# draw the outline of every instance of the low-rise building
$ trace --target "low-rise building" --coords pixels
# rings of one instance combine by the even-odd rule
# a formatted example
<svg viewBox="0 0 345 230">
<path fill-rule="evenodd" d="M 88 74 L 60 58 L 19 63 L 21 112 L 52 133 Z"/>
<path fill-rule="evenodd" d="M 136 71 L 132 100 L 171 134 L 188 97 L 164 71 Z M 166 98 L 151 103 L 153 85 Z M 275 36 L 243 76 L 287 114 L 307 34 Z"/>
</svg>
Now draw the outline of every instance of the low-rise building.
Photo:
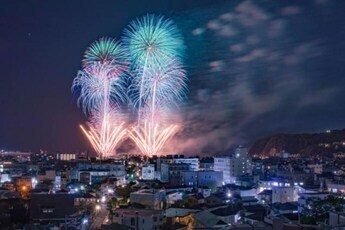
<svg viewBox="0 0 345 230">
<path fill-rule="evenodd" d="M 88 164 L 82 163 L 84 164 L 78 164 L 78 165 L 73 171 L 73 175 L 71 175 L 72 178 L 76 177 L 77 181 L 86 184 L 92 185 L 92 184 L 104 182 L 104 180 L 110 177 L 115 178 L 116 178 L 116 185 L 118 186 L 127 184 L 126 183 L 126 179 L 125 177 L 126 173 L 124 164 L 120 163 L 102 164 Z"/>
<path fill-rule="evenodd" d="M 154 229 L 164 229 L 162 228 L 166 220 L 163 210 L 137 209 L 117 209 L 114 213 L 112 221 L 119 224 L 128 226 L 129 228 L 133 230 Z"/>
<path fill-rule="evenodd" d="M 31 195 L 29 208 L 30 218 L 31 220 L 48 221 L 52 221 L 50 220 L 56 221 L 58 220 L 63 221 L 68 216 L 74 214 L 76 210 L 74 205 L 75 199 L 74 195 L 66 193 L 46 194 L 48 193 L 32 193 Z"/>
<path fill-rule="evenodd" d="M 223 173 L 218 171 L 204 170 L 206 171 L 182 171 L 181 174 L 181 181 L 182 185 L 196 187 L 208 187 L 212 189 L 222 186 L 223 178 Z"/>
<path fill-rule="evenodd" d="M 173 163 L 178 164 L 182 163 L 185 164 L 189 164 L 190 166 L 190 170 L 194 171 L 198 171 L 199 169 L 199 158 L 193 157 L 195 158 L 175 158 L 173 159 Z"/>
<path fill-rule="evenodd" d="M 315 199 L 319 199 L 322 200 L 326 198 L 330 195 L 329 193 L 321 192 L 310 192 L 306 193 L 299 193 L 298 204 L 298 211 L 299 213 L 302 212 L 305 207 L 311 204 L 310 201 Z"/>
<path fill-rule="evenodd" d="M 307 166 L 310 170 L 311 168 L 312 173 L 318 174 L 322 174 L 323 170 L 323 168 L 322 164 L 308 164 Z"/>
<path fill-rule="evenodd" d="M 146 208 L 158 210 L 159 209 L 163 209 L 166 205 L 166 191 L 164 190 L 147 189 L 143 189 L 135 192 L 130 193 L 130 200 L 131 204 L 139 204 L 145 206 Z"/>
<path fill-rule="evenodd" d="M 77 154 L 73 153 L 57 153 L 56 155 L 56 159 L 58 160 L 65 161 L 69 161 L 76 160 L 77 158 Z"/>
<path fill-rule="evenodd" d="M 298 197 L 296 190 L 295 191 L 294 187 L 273 187 L 272 190 L 272 203 L 284 203 L 297 201 Z"/>
<path fill-rule="evenodd" d="M 272 204 L 272 190 L 269 190 L 267 189 L 262 191 L 257 195 L 259 203 L 263 204 L 267 204 L 268 205 Z"/>
<path fill-rule="evenodd" d="M 331 182 L 329 183 L 327 183 L 327 188 L 329 192 L 334 193 L 340 193 L 345 194 L 345 184 L 341 183 Z"/>
<path fill-rule="evenodd" d="M 155 178 L 155 168 L 153 164 L 148 164 L 150 165 L 143 166 L 141 169 L 141 174 L 142 174 L 141 176 L 143 180 L 154 180 Z"/>
<path fill-rule="evenodd" d="M 176 186 L 181 185 L 181 172 L 190 170 L 190 164 L 182 163 L 173 163 L 169 164 L 163 163 L 161 165 L 161 181 L 167 183 L 168 181 L 170 185 L 174 185 Z"/>
</svg>

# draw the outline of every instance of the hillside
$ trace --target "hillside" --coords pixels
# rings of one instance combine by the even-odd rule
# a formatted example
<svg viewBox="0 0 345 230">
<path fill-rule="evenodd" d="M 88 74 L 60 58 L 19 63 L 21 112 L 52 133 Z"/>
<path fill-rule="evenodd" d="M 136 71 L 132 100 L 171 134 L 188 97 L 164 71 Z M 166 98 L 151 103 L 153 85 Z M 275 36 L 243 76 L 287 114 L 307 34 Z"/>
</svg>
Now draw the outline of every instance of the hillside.
<svg viewBox="0 0 345 230">
<path fill-rule="evenodd" d="M 279 134 L 273 135 L 257 140 L 251 147 L 249 151 L 250 155 L 271 156 L 276 156 L 280 153 L 284 151 L 293 154 L 300 154 L 308 156 L 312 154 L 314 155 L 318 154 L 323 155 L 331 154 L 337 152 L 345 152 L 345 129 L 341 130 L 334 130 L 330 132 L 307 134 Z"/>
</svg>

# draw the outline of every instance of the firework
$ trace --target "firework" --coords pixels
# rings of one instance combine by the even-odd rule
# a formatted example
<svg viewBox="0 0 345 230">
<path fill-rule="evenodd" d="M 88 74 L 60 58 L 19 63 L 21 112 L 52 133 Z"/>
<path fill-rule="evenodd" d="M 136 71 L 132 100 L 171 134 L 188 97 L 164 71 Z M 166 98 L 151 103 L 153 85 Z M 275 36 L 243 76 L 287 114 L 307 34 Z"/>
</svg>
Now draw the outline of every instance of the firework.
<svg viewBox="0 0 345 230">
<path fill-rule="evenodd" d="M 177 126 L 172 124 L 167 110 L 175 106 L 184 99 L 186 92 L 186 74 L 180 61 L 182 59 L 184 47 L 183 40 L 176 27 L 172 21 L 163 17 L 151 15 L 132 21 L 127 29 L 125 30 L 123 39 L 128 55 L 132 62 L 132 81 L 129 91 L 133 108 L 138 109 L 138 123 L 129 132 L 129 136 L 136 144 L 142 153 L 146 155 L 157 154 L 171 137 L 177 132 Z M 171 124 L 165 126 L 166 122 Z"/>
<path fill-rule="evenodd" d="M 112 39 L 102 38 L 91 45 L 85 53 L 83 63 L 83 70 L 78 71 L 78 75 L 74 80 L 72 86 L 72 91 L 76 91 L 80 93 L 78 99 L 78 105 L 83 108 L 84 113 L 89 117 L 88 128 L 80 127 L 94 149 L 101 157 L 108 156 L 114 152 L 116 147 L 126 134 L 125 126 L 125 122 L 120 122 L 121 118 L 120 103 L 126 101 L 126 88 L 124 82 L 124 73 L 127 67 L 125 61 L 124 54 L 122 50 L 121 45 Z"/>
<path fill-rule="evenodd" d="M 85 113 L 91 112 L 94 108 L 99 108 L 105 104 L 109 104 L 110 100 L 122 102 L 126 100 L 126 96 L 125 92 L 124 81 L 120 76 L 116 76 L 112 70 L 112 68 L 107 65 L 99 64 L 94 64 L 82 70 L 78 71 L 77 77 L 74 80 L 72 86 L 72 91 L 81 91 L 78 100 L 78 105 L 82 107 Z"/>
<path fill-rule="evenodd" d="M 157 117 L 157 115 L 174 106 L 177 107 L 178 103 L 182 101 L 185 97 L 187 89 L 187 85 L 186 83 L 187 79 L 186 74 L 180 62 L 176 59 L 172 59 L 167 61 L 165 66 L 150 67 L 146 69 L 146 73 L 147 77 L 143 78 L 135 78 L 131 87 L 133 88 L 132 99 L 134 105 L 141 104 L 145 108 L 141 111 L 144 115 L 143 118 L 146 119 L 145 114 L 147 115 L 147 113 L 151 114 L 151 123 L 154 123 Z M 135 89 L 142 87 L 142 94 Z"/>
<path fill-rule="evenodd" d="M 99 155 L 101 157 L 106 157 L 110 156 L 114 153 L 115 149 L 120 142 L 124 138 L 126 134 L 126 130 L 124 126 L 126 124 L 122 123 L 118 125 L 114 125 L 109 121 L 109 117 L 106 115 L 103 120 L 100 128 L 95 127 L 91 124 L 88 125 L 88 131 L 81 125 L 79 126 L 91 144 L 94 149 Z"/>
<path fill-rule="evenodd" d="M 82 61 L 84 69 L 85 68 L 96 63 L 105 64 L 109 66 L 113 66 L 113 68 L 123 72 L 126 68 L 126 53 L 125 53 L 122 45 L 114 39 L 112 38 L 103 37 L 96 41 L 91 44 L 89 48 L 85 51 L 84 55 L 84 59 Z"/>
<path fill-rule="evenodd" d="M 144 84 L 147 78 L 151 77 L 146 72 L 148 68 L 158 68 L 166 65 L 166 62 L 174 58 L 181 58 L 184 50 L 183 40 L 176 26 L 172 21 L 161 16 L 147 15 L 139 19 L 132 21 L 124 32 L 123 40 L 125 49 L 127 50 L 128 56 L 131 60 L 135 69 L 142 69 L 141 74 L 136 76 L 136 78 L 142 78 L 138 93 L 138 102 L 137 106 L 138 110 L 138 123 L 140 123 L 143 104 L 142 103 L 142 96 L 144 92 Z"/>
<path fill-rule="evenodd" d="M 123 40 L 124 46 L 135 65 L 139 65 L 147 67 L 159 64 L 160 65 L 164 64 L 166 59 L 181 57 L 184 49 L 183 40 L 176 26 L 172 21 L 161 16 L 148 15 L 139 19 L 132 21 L 124 32 Z"/>
<path fill-rule="evenodd" d="M 123 40 L 123 45 L 110 38 L 102 38 L 95 42 L 86 50 L 83 61 L 83 69 L 79 71 L 73 82 L 72 91 L 79 93 L 78 104 L 83 110 L 89 121 L 87 127 L 79 126 L 97 153 L 102 156 L 108 156 L 113 153 L 118 145 L 127 133 L 136 144 L 142 153 L 146 155 L 158 154 L 163 149 L 165 144 L 178 131 L 178 125 L 172 124 L 171 115 L 168 109 L 175 108 L 185 97 L 187 89 L 186 83 L 187 79 L 186 74 L 181 63 L 184 49 L 183 41 L 176 27 L 172 21 L 160 16 L 148 15 L 137 20 L 132 21 L 124 33 Z M 138 121 L 137 125 L 126 131 L 121 110 L 121 104 L 128 102 L 128 95 L 131 99 L 132 108 L 138 109 Z M 124 79 L 128 79 L 129 87 Z M 130 73 L 131 78 L 127 78 Z"/>
<path fill-rule="evenodd" d="M 145 120 L 144 125 L 142 126 L 135 126 L 130 130 L 128 134 L 131 139 L 135 142 L 137 146 L 143 154 L 147 156 L 158 155 L 168 140 L 176 133 L 178 129 L 177 125 L 160 126 L 159 124 L 155 123 Z"/>
</svg>

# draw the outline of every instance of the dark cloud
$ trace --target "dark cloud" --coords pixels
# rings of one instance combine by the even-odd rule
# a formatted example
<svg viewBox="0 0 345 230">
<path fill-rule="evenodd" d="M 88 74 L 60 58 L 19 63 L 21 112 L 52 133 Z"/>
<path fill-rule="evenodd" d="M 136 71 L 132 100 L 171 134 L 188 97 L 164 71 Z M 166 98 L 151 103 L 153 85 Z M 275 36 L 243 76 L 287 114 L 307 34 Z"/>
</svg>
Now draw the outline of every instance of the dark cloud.
<svg viewBox="0 0 345 230">
<path fill-rule="evenodd" d="M 345 72 L 342 54 L 345 50 L 344 33 L 340 32 L 345 25 L 344 21 L 340 19 L 340 5 L 327 3 L 326 1 L 316 1 L 312 4 L 289 5 L 289 0 L 276 4 L 271 1 L 256 1 L 246 0 L 222 4 L 217 7 L 189 12 L 188 16 L 182 14 L 177 20 L 183 28 L 189 53 L 187 60 L 191 82 L 190 99 L 185 107 L 184 128 L 171 144 L 169 151 L 213 154 L 223 152 L 237 144 L 251 144 L 255 139 L 277 132 L 308 132 L 321 131 L 331 128 L 341 128 L 345 126 L 343 102 L 345 97 L 343 88 Z M 324 4 L 324 8 L 320 8 L 318 4 Z"/>
</svg>

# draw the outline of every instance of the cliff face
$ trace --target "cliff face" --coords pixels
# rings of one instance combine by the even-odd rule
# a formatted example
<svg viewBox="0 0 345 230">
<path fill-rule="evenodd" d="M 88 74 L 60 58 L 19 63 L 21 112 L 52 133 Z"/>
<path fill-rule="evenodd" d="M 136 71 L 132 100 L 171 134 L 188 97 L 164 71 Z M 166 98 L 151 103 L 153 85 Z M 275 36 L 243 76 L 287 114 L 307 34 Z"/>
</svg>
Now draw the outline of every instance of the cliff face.
<svg viewBox="0 0 345 230">
<path fill-rule="evenodd" d="M 335 152 L 345 152 L 345 129 L 341 130 L 334 130 L 330 132 L 309 134 L 278 134 L 270 136 L 257 140 L 251 147 L 249 151 L 250 155 L 272 156 L 276 156 L 280 153 L 284 151 L 293 154 L 312 155 L 320 154 L 322 155 L 327 154 L 331 154 Z"/>
</svg>

